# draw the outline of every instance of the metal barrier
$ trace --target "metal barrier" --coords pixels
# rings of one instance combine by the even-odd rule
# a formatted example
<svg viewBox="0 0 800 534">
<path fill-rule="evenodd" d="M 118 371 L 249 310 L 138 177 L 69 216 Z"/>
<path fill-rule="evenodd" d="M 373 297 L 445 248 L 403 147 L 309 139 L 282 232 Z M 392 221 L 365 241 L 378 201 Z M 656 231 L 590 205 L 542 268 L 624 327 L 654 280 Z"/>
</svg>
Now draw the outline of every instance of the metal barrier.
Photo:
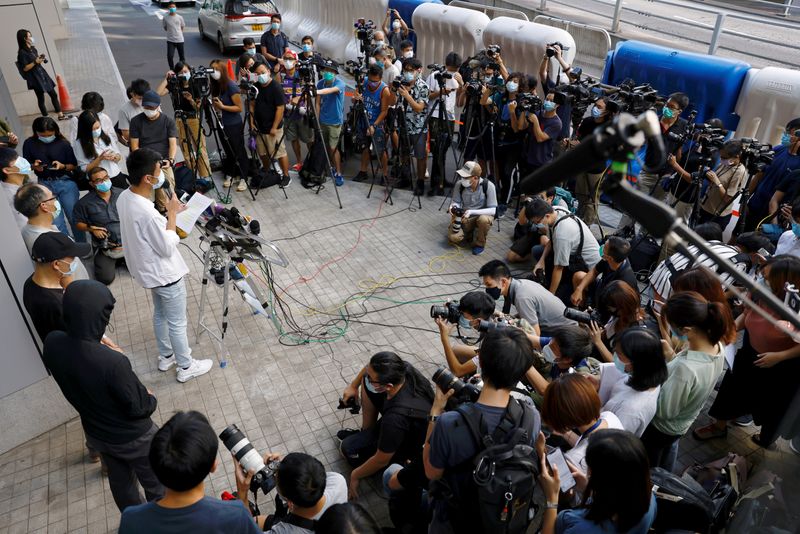
<svg viewBox="0 0 800 534">
<path fill-rule="evenodd" d="M 574 65 L 582 68 L 585 73 L 598 78 L 602 75 L 607 54 L 612 47 L 611 39 L 609 33 L 602 28 L 543 15 L 538 15 L 533 19 L 533 23 L 538 23 L 562 29 L 571 34 L 575 41 L 577 50 Z"/>
<path fill-rule="evenodd" d="M 454 0 L 449 3 L 450 6 L 466 8 L 479 11 L 489 16 L 489 12 L 521 19 L 526 21 L 530 20 L 524 12 L 517 10 L 475 3 L 464 0 Z"/>
</svg>

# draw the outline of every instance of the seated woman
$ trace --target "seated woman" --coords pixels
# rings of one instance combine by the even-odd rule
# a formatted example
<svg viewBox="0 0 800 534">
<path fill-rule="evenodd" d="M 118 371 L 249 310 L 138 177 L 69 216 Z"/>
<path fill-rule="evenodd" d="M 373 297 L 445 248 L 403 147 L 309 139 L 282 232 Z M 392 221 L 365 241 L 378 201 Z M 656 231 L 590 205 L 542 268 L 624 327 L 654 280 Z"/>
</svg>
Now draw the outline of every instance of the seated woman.
<svg viewBox="0 0 800 534">
<path fill-rule="evenodd" d="M 631 327 L 618 335 L 612 363 L 601 363 L 601 376 L 597 385 L 603 411 L 613 412 L 620 420 L 624 429 L 640 437 L 655 415 L 660 388 L 667 378 L 667 366 L 662 354 L 660 339 L 655 331 L 641 327 Z"/>
<path fill-rule="evenodd" d="M 652 492 L 652 485 L 646 451 L 640 440 L 630 433 L 619 430 L 598 430 L 589 438 L 586 453 L 587 471 L 573 470 L 572 474 L 576 481 L 576 491 L 582 493 L 582 504 L 577 508 L 557 512 L 557 507 L 561 474 L 554 468 L 552 474 L 546 462 L 543 436 L 537 443 L 541 465 L 539 480 L 547 501 L 541 531 L 545 534 L 611 533 L 644 534 L 648 532 L 656 516 L 656 499 Z"/>
<path fill-rule="evenodd" d="M 591 339 L 586 331 L 578 326 L 569 326 L 557 329 L 552 337 L 540 337 L 530 336 L 534 349 L 542 352 L 534 356 L 534 364 L 527 372 L 525 377 L 535 391 L 532 395 L 537 406 L 541 406 L 542 397 L 547 389 L 550 381 L 572 372 L 589 375 L 600 375 L 600 362 L 591 357 L 592 349 Z"/>
<path fill-rule="evenodd" d="M 649 318 L 640 305 L 640 297 L 636 290 L 625 282 L 618 280 L 609 284 L 601 293 L 599 298 L 601 315 L 609 317 L 607 323 L 602 327 L 592 321 L 587 327 L 592 337 L 592 341 L 602 361 L 612 362 L 612 356 L 617 336 L 629 328 L 637 326 L 654 329 L 658 333 L 657 324 Z"/>
</svg>

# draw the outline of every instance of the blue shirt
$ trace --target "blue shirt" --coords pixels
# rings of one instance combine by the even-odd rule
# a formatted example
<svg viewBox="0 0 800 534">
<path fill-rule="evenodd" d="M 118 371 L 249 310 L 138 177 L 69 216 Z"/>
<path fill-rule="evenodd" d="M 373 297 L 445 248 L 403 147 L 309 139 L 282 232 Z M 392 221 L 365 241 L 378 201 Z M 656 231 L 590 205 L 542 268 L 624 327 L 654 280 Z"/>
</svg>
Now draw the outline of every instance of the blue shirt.
<svg viewBox="0 0 800 534">
<path fill-rule="evenodd" d="M 227 106 L 233 106 L 234 104 L 232 97 L 240 92 L 239 86 L 233 81 L 230 80 L 225 90 L 219 97 L 221 102 Z M 225 126 L 237 126 L 243 124 L 241 113 L 222 110 L 221 114 L 222 116 L 222 124 Z"/>
<path fill-rule="evenodd" d="M 778 146 L 774 148 L 775 154 L 773 161 L 765 171 L 763 176 L 749 202 L 750 209 L 764 213 L 769 209 L 769 202 L 782 178 L 792 171 L 800 168 L 800 153 L 793 155 L 790 154 L 787 146 Z"/>
<path fill-rule="evenodd" d="M 381 96 L 383 89 L 387 86 L 382 82 L 380 82 L 375 90 L 371 91 L 369 88 L 370 80 L 365 80 L 362 92 L 365 110 L 371 127 L 372 124 L 373 126 L 381 111 Z M 382 123 L 379 127 L 383 127 Z"/>
<path fill-rule="evenodd" d="M 588 510 L 584 508 L 566 510 L 559 513 L 556 520 L 555 531 L 558 534 L 623 534 L 610 521 L 605 521 L 600 524 L 586 518 Z M 650 506 L 648 510 L 643 516 L 639 523 L 632 528 L 624 532 L 624 534 L 646 534 L 650 528 L 656 516 L 657 508 L 655 496 L 651 496 Z"/>
<path fill-rule="evenodd" d="M 323 89 L 331 87 L 337 87 L 340 91 L 335 94 L 328 94 L 320 96 L 320 105 L 319 118 L 321 124 L 337 126 L 343 124 L 345 93 L 346 87 L 345 82 L 338 77 L 335 77 L 332 85 L 328 86 L 324 80 L 319 81 L 317 85 L 317 89 Z"/>
<path fill-rule="evenodd" d="M 127 507 L 122 514 L 118 534 L 131 533 L 166 534 L 190 532 L 194 534 L 254 534 L 262 532 L 257 526 L 254 520 L 241 501 L 224 501 L 206 496 L 190 506 L 176 509 L 162 507 L 153 502 Z"/>
</svg>

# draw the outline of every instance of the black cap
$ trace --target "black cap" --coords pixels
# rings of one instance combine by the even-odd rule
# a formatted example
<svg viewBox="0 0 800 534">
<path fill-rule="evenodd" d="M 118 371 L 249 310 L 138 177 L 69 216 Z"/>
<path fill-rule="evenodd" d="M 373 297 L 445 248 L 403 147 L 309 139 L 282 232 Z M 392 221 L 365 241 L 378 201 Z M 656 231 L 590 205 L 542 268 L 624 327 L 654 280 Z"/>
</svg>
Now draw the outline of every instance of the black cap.
<svg viewBox="0 0 800 534">
<path fill-rule="evenodd" d="M 63 233 L 54 231 L 41 234 L 36 240 L 32 248 L 31 255 L 33 260 L 40 263 L 46 263 L 68 257 L 83 257 L 88 255 L 91 251 L 91 245 L 87 243 L 77 243 Z"/>
<path fill-rule="evenodd" d="M 331 59 L 322 59 L 320 62 L 320 67 L 323 69 L 327 69 L 335 71 L 338 75 L 339 71 L 339 66 L 337 62 Z"/>
</svg>

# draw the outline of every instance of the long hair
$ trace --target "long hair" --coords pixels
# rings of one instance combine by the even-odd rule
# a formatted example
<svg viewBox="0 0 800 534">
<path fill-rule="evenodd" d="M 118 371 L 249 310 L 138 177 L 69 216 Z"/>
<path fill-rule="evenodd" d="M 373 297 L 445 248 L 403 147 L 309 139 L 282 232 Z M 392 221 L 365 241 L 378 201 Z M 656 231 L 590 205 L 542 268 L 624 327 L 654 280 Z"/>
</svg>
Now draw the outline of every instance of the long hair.
<svg viewBox="0 0 800 534">
<path fill-rule="evenodd" d="M 617 319 L 616 328 L 616 332 L 620 332 L 632 326 L 637 324 L 639 319 L 643 316 L 643 312 L 640 306 L 640 298 L 637 292 L 628 284 L 620 280 L 615 280 L 607 285 L 600 293 L 599 301 L 606 312 L 610 308 L 614 308 Z"/>
<path fill-rule="evenodd" d="M 27 34 L 31 32 L 25 29 L 19 29 L 16 33 L 16 39 L 18 46 L 19 50 L 28 50 L 30 49 L 27 44 L 26 41 Z"/>
<path fill-rule="evenodd" d="M 100 122 L 97 114 L 92 111 L 84 111 L 78 116 L 77 138 L 84 153 L 87 158 L 96 158 L 98 155 L 96 151 L 94 138 L 92 132 L 94 124 Z M 101 133 L 100 138 L 106 145 L 110 145 L 111 140 L 107 134 L 101 128 Z"/>
<path fill-rule="evenodd" d="M 371 358 L 369 364 L 377 375 L 380 383 L 398 385 L 405 383 L 413 392 L 415 397 L 421 397 L 432 401 L 434 397 L 434 392 L 429 380 L 411 365 L 403 360 L 396 353 L 385 351 L 374 354 Z"/>
<path fill-rule="evenodd" d="M 663 311 L 671 325 L 682 328 L 691 327 L 701 332 L 706 336 L 710 343 L 715 344 L 719 342 L 730 343 L 735 339 L 736 333 L 730 309 L 727 305 L 716 302 L 710 302 L 696 291 L 673 293 L 668 300 Z"/>
<path fill-rule="evenodd" d="M 773 294 L 781 299 L 785 299 L 785 287 L 786 283 L 792 284 L 796 287 L 800 287 L 800 258 L 789 255 L 772 256 L 765 266 L 769 268 L 767 282 Z"/>
<path fill-rule="evenodd" d="M 61 133 L 57 122 L 49 116 L 42 116 L 35 118 L 32 124 L 32 128 L 34 135 L 33 137 L 36 138 L 36 134 L 48 131 L 53 131 L 57 140 L 66 140 Z"/>
<path fill-rule="evenodd" d="M 636 525 L 648 511 L 650 507 L 652 486 L 647 453 L 640 439 L 627 431 L 611 429 L 602 429 L 591 434 L 586 452 L 586 462 L 591 472 L 583 498 L 583 503 L 587 510 L 586 518 L 597 523 L 609 521 L 615 524 L 617 532 L 626 532 Z"/>
<path fill-rule="evenodd" d="M 628 386 L 637 391 L 646 391 L 652 388 L 659 386 L 665 382 L 668 376 L 667 366 L 662 354 L 660 338 L 651 330 L 641 327 L 633 327 L 626 330 L 619 335 L 615 348 L 617 352 L 621 352 L 631 363 L 632 369 L 631 375 L 627 382 Z"/>
<path fill-rule="evenodd" d="M 215 59 L 210 62 L 210 67 L 218 69 L 221 74 L 220 79 L 218 80 L 211 79 L 212 95 L 219 97 L 226 91 L 230 81 L 227 70 L 227 64 L 220 59 Z"/>
</svg>

